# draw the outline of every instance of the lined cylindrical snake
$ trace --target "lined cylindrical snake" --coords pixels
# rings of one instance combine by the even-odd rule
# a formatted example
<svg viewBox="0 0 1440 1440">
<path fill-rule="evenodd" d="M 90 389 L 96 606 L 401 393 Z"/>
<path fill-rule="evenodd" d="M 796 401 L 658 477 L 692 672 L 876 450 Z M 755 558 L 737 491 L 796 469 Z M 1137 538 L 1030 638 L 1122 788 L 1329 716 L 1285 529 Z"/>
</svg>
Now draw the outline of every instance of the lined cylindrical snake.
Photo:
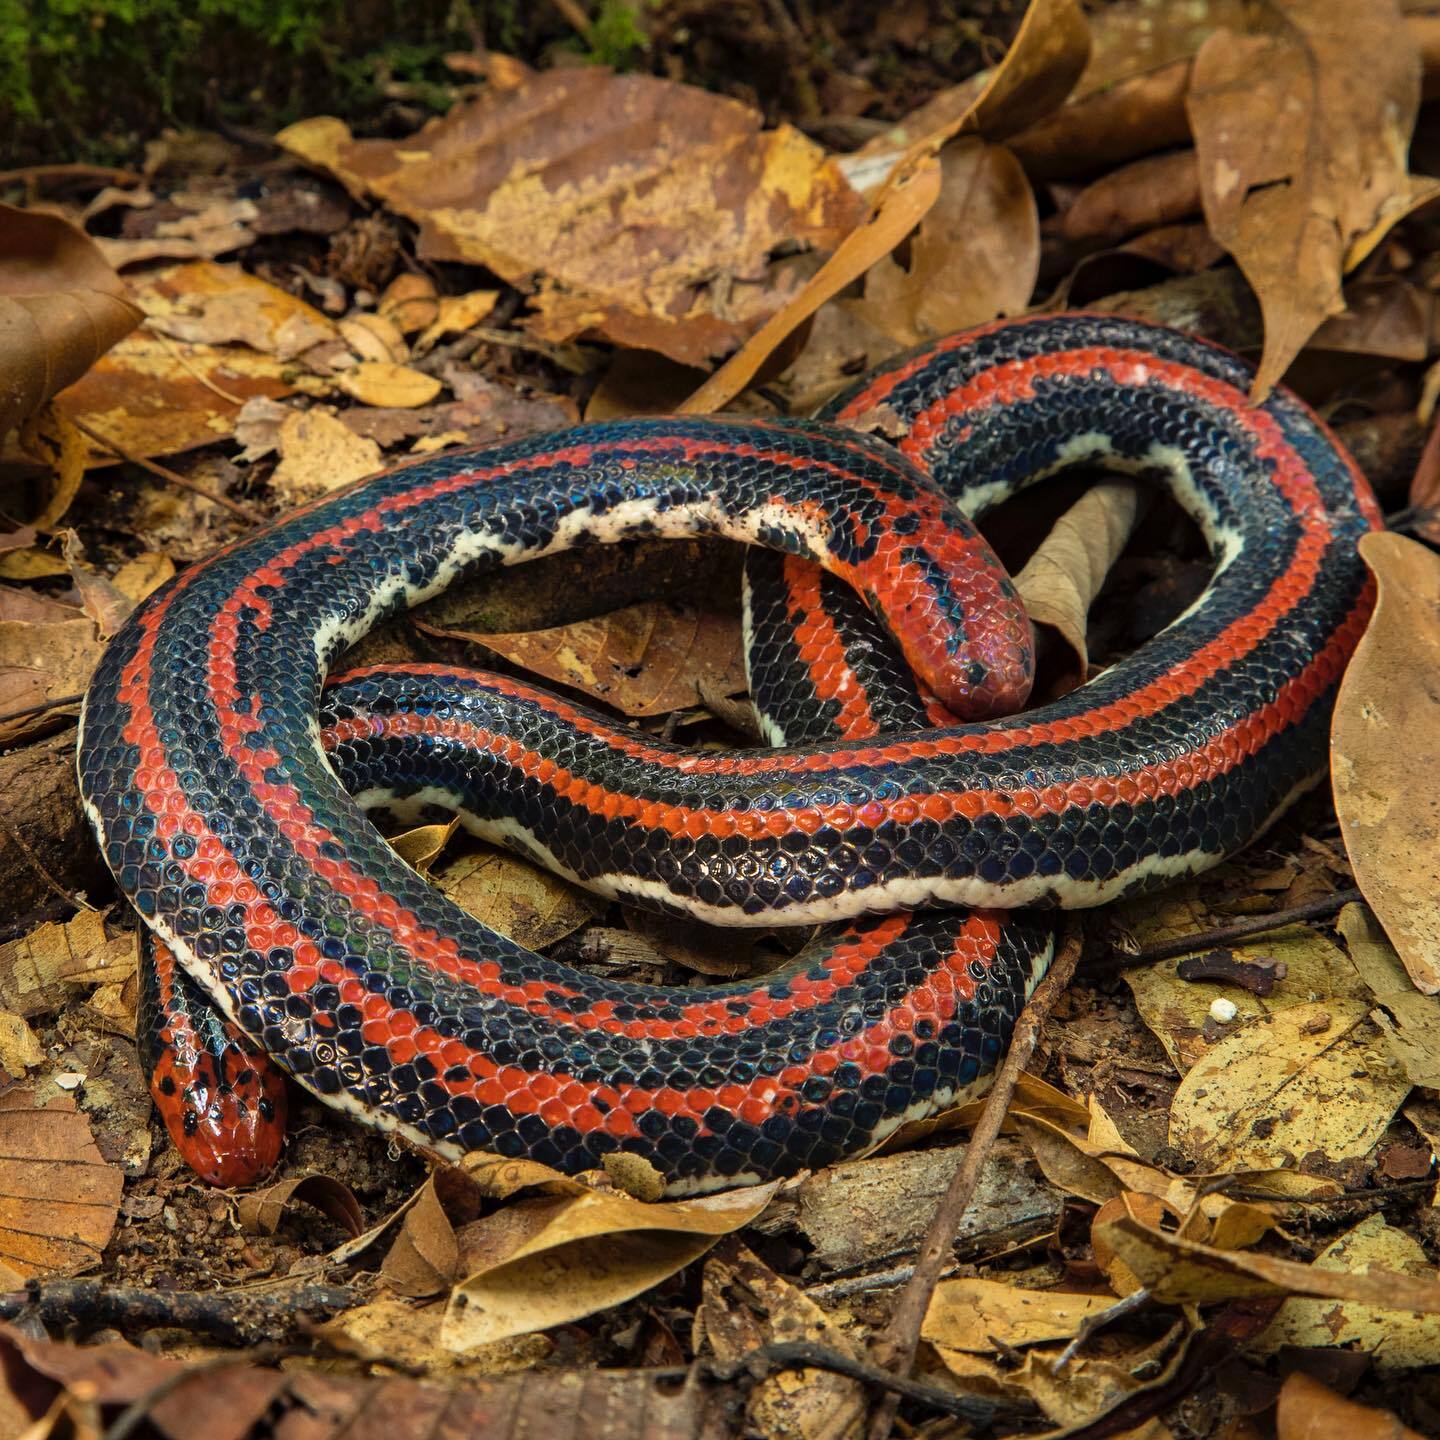
<svg viewBox="0 0 1440 1440">
<path fill-rule="evenodd" d="M 154 1091 L 175 1131 L 221 1181 L 243 1180 L 275 1153 L 275 1080 L 241 1049 L 222 1061 L 174 1055 L 208 1024 L 178 1002 L 199 992 L 255 1048 L 328 1103 L 446 1157 L 480 1149 L 582 1171 L 618 1149 L 647 1157 L 674 1194 L 769 1177 L 861 1152 L 902 1122 L 953 1101 L 992 1070 L 1050 951 L 1044 916 L 1000 914 L 1011 907 L 1091 906 L 1204 870 L 1249 843 L 1324 767 L 1333 694 L 1373 602 L 1355 542 L 1380 519 L 1361 474 L 1304 404 L 1282 390 L 1252 406 L 1247 369 L 1229 353 L 1174 332 L 1114 317 L 1065 315 L 1000 322 L 888 363 L 811 422 L 683 419 L 610 422 L 405 464 L 290 516 L 196 564 L 145 603 L 112 642 L 86 696 L 78 756 L 83 799 L 115 878 L 160 946 L 148 1011 L 161 1031 Z M 676 747 L 515 680 L 423 666 L 357 673 L 322 690 L 333 659 L 380 620 L 469 574 L 582 544 L 701 533 L 737 538 L 793 558 L 752 563 L 746 610 L 752 689 L 774 748 L 699 752 Z M 1161 479 L 1209 541 L 1215 572 L 1202 597 L 1161 635 L 1065 698 L 1010 718 L 982 718 L 1023 704 L 1033 669 L 1029 627 L 1011 584 L 969 521 L 1033 481 L 1083 461 Z M 461 911 L 397 858 L 364 815 L 378 806 L 401 818 L 456 810 L 470 828 L 604 895 L 722 925 L 836 923 L 774 976 L 701 989 L 622 984 L 522 949 Z M 250 1121 L 249 1158 L 223 1154 Z"/>
</svg>

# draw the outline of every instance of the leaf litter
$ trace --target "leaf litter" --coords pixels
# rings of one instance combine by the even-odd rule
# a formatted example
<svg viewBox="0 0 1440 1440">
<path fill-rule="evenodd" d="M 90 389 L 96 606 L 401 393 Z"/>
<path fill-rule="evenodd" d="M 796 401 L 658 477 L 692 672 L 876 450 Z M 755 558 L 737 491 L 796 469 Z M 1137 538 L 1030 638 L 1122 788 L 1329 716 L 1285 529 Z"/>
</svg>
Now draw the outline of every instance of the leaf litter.
<svg viewBox="0 0 1440 1440">
<path fill-rule="evenodd" d="M 1320 0 L 1120 2 L 1085 14 L 1069 0 L 1033 0 L 989 69 L 899 104 L 849 134 L 668 79 L 564 66 L 534 69 L 492 52 L 456 59 L 475 86 L 440 119 L 364 139 L 330 116 L 291 126 L 257 200 L 236 146 L 176 135 L 147 180 L 0 208 L 0 422 L 7 490 L 0 567 L 0 777 L 0 861 L 31 909 L 0 917 L 0 1325 L 8 1368 L 0 1417 L 96 1427 L 136 1401 L 161 1435 L 211 1415 L 240 1437 L 283 1415 L 332 1435 L 365 1405 L 420 1433 L 443 1420 L 485 1434 L 588 1426 L 603 1435 L 842 1436 L 877 1423 L 876 1343 L 981 1111 L 976 1104 L 909 1129 L 879 1154 L 759 1190 L 666 1203 L 643 1164 L 573 1178 L 494 1158 L 433 1167 L 307 1106 L 276 1178 L 242 1198 L 198 1191 L 150 1136 L 134 1049 L 135 944 L 90 858 L 53 845 L 75 707 L 106 635 L 173 570 L 247 527 L 407 456 L 558 428 L 587 414 L 808 411 L 906 344 L 1064 299 L 1199 330 L 1250 354 L 1262 389 L 1284 376 L 1347 434 L 1414 436 L 1433 421 L 1437 226 L 1425 104 L 1440 92 L 1436 15 L 1383 1 L 1339 20 Z M 1435 790 L 1426 764 L 1435 578 L 1426 546 L 1391 533 L 1365 541 L 1381 604 L 1336 709 L 1333 802 L 1309 799 L 1252 853 L 1189 886 L 1085 920 L 1089 960 L 1042 1041 L 948 1247 L 900 1420 L 1011 1432 L 1127 1424 L 1133 1434 L 1419 1433 L 1436 1426 L 1433 1141 L 1440 1134 L 1433 941 Z M 563 688 L 644 731 L 710 746 L 747 741 L 734 562 L 717 546 L 642 546 L 528 567 L 385 627 L 363 655 L 489 666 Z M 394 837 L 401 854 L 488 925 L 567 960 L 692 985 L 777 963 L 803 936 L 717 933 L 608 905 L 443 825 Z M 1063 639 L 1050 693 L 1124 652 L 1116 609 L 1149 634 L 1186 606 L 1204 572 L 1172 513 L 1138 514 L 1130 485 L 1095 491 L 1046 538 L 1017 526 L 1026 599 Z M 95 1294 L 201 1297 L 215 1324 L 240 1324 L 255 1293 L 325 1369 L 208 1361 L 203 1331 L 150 1330 L 165 1360 L 123 1343 L 81 1348 L 40 1339 L 20 1284 L 69 1285 L 80 1271 L 78 1333 L 100 1333 Z M 1425 462 L 1363 448 L 1387 510 L 1432 503 Z M 809 6 L 771 5 L 765 18 L 792 59 L 821 33 Z M 312 1285 L 344 1290 L 327 1310 L 285 1312 Z M 1273 912 L 1274 928 L 1228 939 L 1237 920 Z"/>
</svg>

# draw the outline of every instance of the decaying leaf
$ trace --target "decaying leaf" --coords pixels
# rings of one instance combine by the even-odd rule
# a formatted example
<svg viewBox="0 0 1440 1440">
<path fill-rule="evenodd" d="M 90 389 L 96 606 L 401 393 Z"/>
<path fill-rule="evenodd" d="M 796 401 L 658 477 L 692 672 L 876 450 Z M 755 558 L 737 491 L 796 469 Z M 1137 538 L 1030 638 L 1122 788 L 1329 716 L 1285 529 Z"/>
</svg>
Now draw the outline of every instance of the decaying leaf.
<svg viewBox="0 0 1440 1440">
<path fill-rule="evenodd" d="M 1246 1024 L 1215 1045 L 1184 1077 L 1171 1105 L 1170 1140 L 1184 1154 L 1211 1169 L 1254 1169 L 1291 1164 L 1316 1151 L 1333 1161 L 1364 1155 L 1383 1133 L 1411 1086 L 1383 1046 L 1363 1001 L 1331 999 L 1293 1006 Z"/>
<path fill-rule="evenodd" d="M 24 1277 L 73 1274 L 96 1266 L 115 1227 L 124 1180 L 121 1169 L 104 1161 L 92 1138 L 89 1119 L 63 1094 L 39 1104 L 33 1089 L 17 1086 L 0 1093 L 0 1262 Z"/>
<path fill-rule="evenodd" d="M 506 634 L 483 634 L 418 625 L 429 633 L 482 645 L 529 671 L 579 690 L 634 717 L 660 715 L 698 702 L 703 694 L 726 696 L 743 692 L 745 683 L 738 624 L 728 617 L 666 601 L 640 603 L 598 618 L 543 630 Z"/>
<path fill-rule="evenodd" d="M 1430 681 L 1440 657 L 1440 557 L 1417 542 L 1396 534 L 1376 533 L 1362 538 L 1359 551 L 1377 579 L 1378 598 L 1375 612 L 1342 681 L 1332 728 L 1332 781 L 1341 834 L 1360 889 L 1391 940 L 1415 985 L 1426 994 L 1440 993 L 1440 855 L 1434 841 L 1440 821 L 1440 695 Z"/>
<path fill-rule="evenodd" d="M 111 938 L 106 932 L 102 913 L 87 909 L 67 923 L 46 922 L 21 938 L 0 945 L 0 1004 L 27 1018 L 52 1012 L 62 1007 L 78 987 L 119 985 L 135 975 L 139 943 L 135 931 L 124 931 Z"/>
<path fill-rule="evenodd" d="M 363 1213 L 358 1201 L 348 1185 L 332 1177 L 319 1174 L 305 1174 L 285 1178 L 261 1189 L 244 1195 L 239 1203 L 239 1216 L 242 1227 L 255 1233 L 274 1234 L 278 1229 L 290 1205 L 296 1201 L 310 1204 L 346 1229 L 354 1239 L 364 1232 Z"/>
<path fill-rule="evenodd" d="M 1112 1296 L 1033 1290 L 998 1281 L 972 1278 L 942 1281 L 937 1287 L 923 1322 L 922 1337 L 940 1348 L 992 1355 L 1000 1344 L 1018 1348 L 1055 1340 L 1070 1340 L 1084 1321 L 1110 1308 L 1114 1303 Z"/>
<path fill-rule="evenodd" d="M 84 692 L 103 649 L 94 624 L 88 618 L 42 623 L 0 621 L 0 713 L 20 710 Z M 0 739 L 8 744 L 46 724 L 46 715 L 18 718 L 0 725 Z"/>
<path fill-rule="evenodd" d="M 374 441 L 357 435 L 326 409 L 314 408 L 306 410 L 290 410 L 281 422 L 274 440 L 282 456 L 269 481 L 284 505 L 299 506 L 331 490 L 342 488 L 383 468 L 382 450 Z"/>
<path fill-rule="evenodd" d="M 143 317 L 122 282 L 86 235 L 59 217 L 0 205 L 0 438 L 35 413 L 48 400 L 78 379 L 111 347 L 136 326 Z"/>
<path fill-rule="evenodd" d="M 831 249 L 858 220 L 864 205 L 822 150 L 788 125 L 764 132 L 759 114 L 731 100 L 644 75 L 615 76 L 600 68 L 563 68 L 536 74 L 522 72 L 403 141 L 354 140 L 342 122 L 321 116 L 282 131 L 281 143 L 303 158 L 333 170 L 354 193 L 372 195 L 418 223 L 421 258 L 481 264 L 513 283 L 540 282 L 532 328 L 553 342 L 592 333 L 629 346 L 656 349 L 684 363 L 699 363 L 739 342 L 782 303 L 786 295 L 766 273 L 766 257 L 781 241 Z M 720 275 L 734 279 L 720 292 Z"/>
<path fill-rule="evenodd" d="M 1323 319 L 1342 310 L 1341 277 L 1411 203 L 1405 156 L 1419 102 L 1419 59 L 1394 0 L 1376 0 L 1361 13 L 1338 10 L 1327 0 L 1271 0 L 1270 8 L 1281 24 L 1277 33 L 1262 36 L 1220 31 L 1207 40 L 1196 57 L 1186 103 L 1195 139 L 1205 214 L 1213 235 L 1235 258 L 1260 299 L 1265 318 L 1265 347 L 1252 390 L 1257 398 L 1267 394 Z"/>
<path fill-rule="evenodd" d="M 436 398 L 442 387 L 439 380 L 411 367 L 381 360 L 364 360 L 353 369 L 342 374 L 338 382 L 340 388 L 357 401 L 368 406 L 412 409 L 427 405 Z"/>
<path fill-rule="evenodd" d="M 860 1359 L 843 1327 L 791 1283 L 778 1275 L 738 1241 L 726 1239 L 704 1266 L 701 1301 L 696 1311 L 694 1343 L 697 1352 L 707 1345 L 721 1362 L 735 1363 L 764 1345 L 809 1341 L 855 1359 Z M 798 1367 L 764 1379 L 750 1394 L 746 1416 L 753 1431 L 774 1440 L 844 1440 L 856 1434 L 866 1409 L 863 1389 L 854 1381 L 818 1368 Z"/>
<path fill-rule="evenodd" d="M 605 904 L 575 886 L 515 856 L 489 850 L 471 849 L 452 858 L 437 869 L 432 878 L 444 894 L 486 925 L 529 949 L 541 949 L 567 936 L 596 917 Z"/>
<path fill-rule="evenodd" d="M 1250 966 L 1266 983 L 1245 984 L 1180 978 L 1180 960 L 1163 960 L 1124 971 L 1142 1019 L 1161 1041 L 1177 1071 L 1183 1074 L 1219 1040 L 1250 1020 L 1319 998 L 1363 1000 L 1370 994 L 1349 956 L 1330 936 L 1314 926 L 1294 925 L 1224 947 L 1223 953 L 1238 977 Z M 1128 902 L 1117 912 L 1137 942 L 1143 945 L 1178 941 L 1211 929 L 1217 918 L 1201 901 L 1194 885 L 1169 893 Z M 1234 1016 L 1222 1026 L 1215 1021 L 1212 1009 L 1218 1000 L 1235 1006 Z M 1196 953 L 1209 948 L 1202 943 Z"/>
<path fill-rule="evenodd" d="M 1377 921 L 1364 905 L 1349 905 L 1341 913 L 1337 923 L 1353 961 L 1379 1007 L 1370 1016 L 1385 1033 L 1390 1048 L 1411 1083 L 1440 1090 L 1440 998 L 1420 992 L 1411 981 Z"/>
<path fill-rule="evenodd" d="M 1440 1314 L 1409 1315 L 1388 1306 L 1368 1305 L 1352 1300 L 1296 1298 L 1287 1300 L 1266 1329 L 1253 1342 L 1257 1354 L 1271 1355 L 1284 1346 L 1357 1348 L 1367 1354 L 1382 1375 L 1440 1363 Z M 1433 1281 L 1435 1271 L 1418 1239 L 1374 1214 L 1335 1239 L 1315 1258 L 1315 1268 L 1355 1274 L 1378 1268 L 1411 1276 L 1420 1281 Z"/>
<path fill-rule="evenodd" d="M 854 307 L 864 319 L 906 347 L 1008 314 L 1023 312 L 1034 290 L 1040 255 L 1039 223 L 1033 194 L 1018 163 L 1007 149 L 969 136 L 949 146 L 941 155 L 941 193 L 911 240 L 909 268 L 903 268 L 889 255 L 879 257 L 866 275 L 865 299 Z"/>
</svg>

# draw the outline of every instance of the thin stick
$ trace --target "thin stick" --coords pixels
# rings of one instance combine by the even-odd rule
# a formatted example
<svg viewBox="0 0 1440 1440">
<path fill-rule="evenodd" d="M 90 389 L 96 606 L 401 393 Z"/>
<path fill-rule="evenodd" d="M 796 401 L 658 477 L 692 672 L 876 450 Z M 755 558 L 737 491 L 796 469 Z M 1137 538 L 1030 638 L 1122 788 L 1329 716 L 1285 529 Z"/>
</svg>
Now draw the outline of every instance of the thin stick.
<svg viewBox="0 0 1440 1440">
<path fill-rule="evenodd" d="M 84 698 L 83 693 L 76 693 L 58 697 L 33 705 L 6 712 L 0 714 L 0 724 L 33 715 L 37 715 L 53 709 L 61 708 L 67 705 L 80 703 Z"/>
<path fill-rule="evenodd" d="M 212 490 L 146 458 L 133 454 L 111 439 L 98 432 L 86 422 L 70 416 L 71 421 L 81 433 L 105 450 L 123 461 L 137 465 L 178 488 L 188 491 L 228 510 L 253 526 L 263 523 L 264 517 L 251 508 L 219 492 Z"/>
<path fill-rule="evenodd" d="M 955 1234 L 972 1198 L 984 1164 L 996 1140 L 1019 1077 L 1033 1053 L 1045 1019 L 1073 977 L 1082 947 L 1079 930 L 1068 928 L 1051 968 L 1031 995 L 1016 1024 L 1008 1053 L 1001 1065 L 964 1157 L 936 1208 L 911 1276 L 874 1351 L 875 1363 L 898 1376 L 908 1376 L 918 1347 L 921 1327 L 943 1267 L 952 1250 Z M 899 1401 L 893 1394 L 881 1402 L 872 1416 L 867 1440 L 887 1440 Z"/>
<path fill-rule="evenodd" d="M 1116 963 L 1125 968 L 1181 956 L 1208 949 L 1223 948 L 1233 942 L 1302 922 L 1330 917 L 1351 903 L 1362 901 L 1364 897 L 1358 888 L 1349 888 L 1281 910 L 1254 916 L 1232 924 L 1142 947 L 1133 955 L 1120 954 Z"/>
</svg>

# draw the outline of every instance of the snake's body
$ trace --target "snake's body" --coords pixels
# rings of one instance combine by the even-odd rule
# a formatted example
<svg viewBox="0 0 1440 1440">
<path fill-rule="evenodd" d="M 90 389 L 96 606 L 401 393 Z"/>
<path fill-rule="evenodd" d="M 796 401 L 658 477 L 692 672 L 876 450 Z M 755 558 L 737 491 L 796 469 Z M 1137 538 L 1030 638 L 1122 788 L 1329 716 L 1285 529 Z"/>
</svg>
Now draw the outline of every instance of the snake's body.
<svg viewBox="0 0 1440 1440">
<path fill-rule="evenodd" d="M 1045 926 L 995 907 L 1093 905 L 1205 869 L 1246 844 L 1323 768 L 1333 692 L 1372 605 L 1355 541 L 1379 519 L 1364 480 L 1306 407 L 1285 393 L 1252 407 L 1246 369 L 1229 354 L 1171 332 L 1109 317 L 1016 320 L 943 342 L 869 377 L 817 424 L 698 421 L 616 422 L 406 465 L 282 521 L 192 568 L 144 606 L 109 648 L 85 702 L 80 750 L 81 789 L 110 866 L 147 925 L 234 1026 L 327 1102 L 448 1156 L 475 1149 L 532 1157 L 574 1172 L 622 1149 L 651 1159 L 674 1192 L 758 1179 L 861 1151 L 903 1120 L 948 1102 L 992 1068 L 1049 953 Z M 801 566 L 755 566 L 749 608 L 752 685 L 780 749 L 695 753 L 665 744 L 518 682 L 427 667 L 357 674 L 321 695 L 329 662 L 381 618 L 471 572 L 590 541 L 719 532 L 817 561 L 864 594 L 923 683 L 881 679 L 899 660 Z M 883 733 L 892 726 L 1019 703 L 1030 681 L 1029 633 L 1002 572 L 924 476 L 975 516 L 1035 479 L 1082 460 L 1162 477 L 1210 541 L 1217 571 L 1202 598 L 1160 637 L 1065 699 L 1013 718 Z M 359 806 L 415 815 L 435 806 L 601 893 L 729 925 L 841 921 L 775 977 L 700 990 L 617 984 L 521 949 L 462 913 L 392 855 Z M 894 448 L 838 426 L 878 429 Z"/>
</svg>

